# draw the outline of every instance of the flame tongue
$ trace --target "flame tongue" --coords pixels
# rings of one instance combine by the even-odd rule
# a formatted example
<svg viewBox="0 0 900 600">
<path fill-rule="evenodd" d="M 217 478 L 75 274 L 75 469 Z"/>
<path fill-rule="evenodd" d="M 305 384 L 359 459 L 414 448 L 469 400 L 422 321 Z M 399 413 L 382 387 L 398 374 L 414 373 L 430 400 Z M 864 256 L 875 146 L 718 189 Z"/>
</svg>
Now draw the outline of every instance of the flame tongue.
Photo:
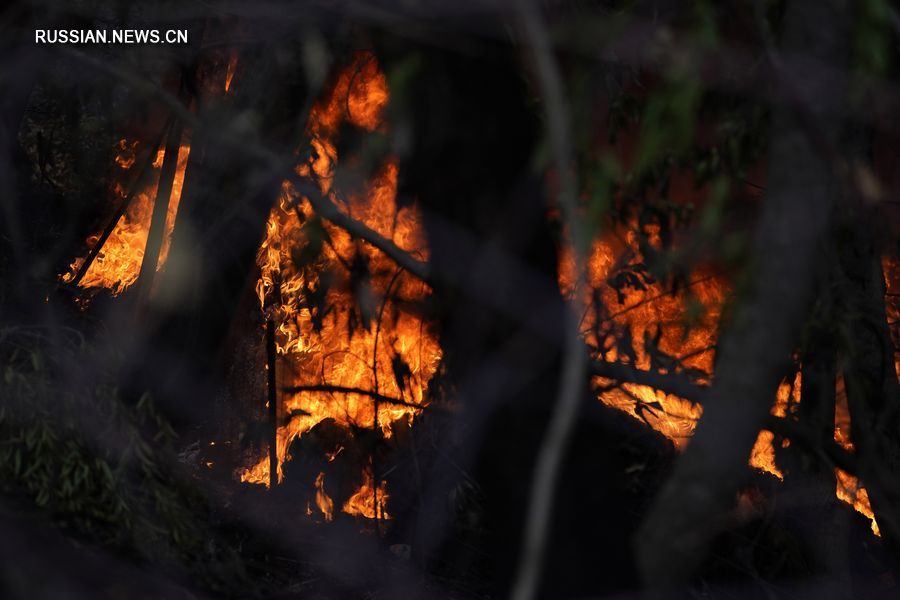
<svg viewBox="0 0 900 600">
<path fill-rule="evenodd" d="M 324 486 L 324 472 L 320 472 L 315 481 L 316 493 L 315 501 L 318 508 L 323 515 L 326 521 L 330 522 L 333 518 L 333 511 L 334 505 L 332 500 L 325 491 Z"/>
<path fill-rule="evenodd" d="M 382 520 L 391 520 L 390 516 L 384 508 L 389 498 L 386 489 L 386 484 L 383 480 L 376 490 L 370 469 L 363 470 L 364 480 L 360 487 L 346 502 L 341 510 L 348 514 L 373 519 L 377 516 Z"/>
</svg>

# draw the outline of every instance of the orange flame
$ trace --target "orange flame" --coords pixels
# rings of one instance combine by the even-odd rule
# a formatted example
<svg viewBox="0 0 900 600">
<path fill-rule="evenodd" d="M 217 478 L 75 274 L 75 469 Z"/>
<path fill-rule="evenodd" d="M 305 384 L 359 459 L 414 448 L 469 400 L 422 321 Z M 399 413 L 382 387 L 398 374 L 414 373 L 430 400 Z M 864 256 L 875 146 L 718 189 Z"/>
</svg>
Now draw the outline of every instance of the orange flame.
<svg viewBox="0 0 900 600">
<path fill-rule="evenodd" d="M 225 84 L 224 89 L 226 93 L 230 91 L 231 85 L 236 71 L 238 55 L 236 51 L 233 51 L 229 57 L 226 69 Z"/>
<path fill-rule="evenodd" d="M 598 323 L 598 315 L 588 308 L 583 313 L 582 332 L 597 357 L 607 361 L 627 362 L 639 369 L 671 372 L 672 365 L 654 363 L 653 351 L 657 349 L 667 356 L 684 357 L 680 367 L 695 370 L 699 384 L 708 384 L 711 380 L 714 355 L 713 350 L 721 304 L 728 292 L 727 283 L 713 276 L 697 272 L 689 287 L 674 293 L 666 292 L 660 284 L 646 279 L 640 286 L 616 290 L 611 281 L 619 267 L 641 263 L 643 259 L 633 222 L 630 228 L 613 232 L 607 237 L 595 240 L 587 260 L 589 288 L 579 302 L 580 307 L 590 307 L 592 294 L 598 294 L 603 305 L 618 308 L 613 314 L 602 316 L 606 323 Z M 686 446 L 702 414 L 702 407 L 687 400 L 646 386 L 627 383 L 616 386 L 614 381 L 596 377 L 600 401 L 628 414 L 667 437 L 681 450 Z M 873 533 L 880 535 L 866 491 L 856 477 L 836 469 L 837 497 L 871 520 Z M 784 474 L 776 463 L 773 432 L 764 430 L 759 433 L 748 461 L 754 468 L 783 480 Z M 785 381 L 779 387 L 770 413 L 784 418 L 801 399 L 801 374 L 797 372 L 792 383 Z M 849 436 L 849 414 L 843 389 L 843 381 L 838 380 L 838 403 L 835 418 L 835 440 L 849 450 L 853 449 Z M 567 297 L 572 298 L 574 283 L 574 261 L 569 247 L 563 247 L 560 260 L 560 287 Z M 652 247 L 659 247 L 658 228 L 645 225 L 643 231 Z M 894 261 L 886 257 L 883 262 L 886 279 L 890 282 L 900 278 L 891 276 L 890 269 L 897 269 Z M 900 309 L 888 307 L 890 322 L 892 309 L 900 316 Z M 631 340 L 623 349 L 622 339 Z M 786 448 L 790 440 L 783 440 L 782 445 Z M 900 374 L 900 357 L 896 366 Z"/>
<path fill-rule="evenodd" d="M 154 174 L 151 182 L 135 194 L 129 205 L 84 275 L 78 283 L 81 288 L 106 288 L 116 297 L 135 283 L 139 275 L 146 247 L 160 173 L 165 151 L 159 150 L 152 166 Z M 167 257 L 179 204 L 190 147 L 189 142 L 183 141 L 179 149 L 177 166 L 167 212 L 164 238 L 160 252 L 157 270 L 162 270 Z M 138 142 L 123 139 L 119 143 L 119 152 L 114 161 L 122 171 L 126 171 L 132 168 L 135 162 L 135 152 Z M 61 276 L 62 281 L 71 283 L 86 259 L 87 255 L 74 259 L 66 273 Z M 117 183 L 113 190 L 120 203 L 126 198 L 127 192 Z M 92 248 L 98 243 L 100 236 L 98 232 L 87 238 L 87 245 Z"/>
<path fill-rule="evenodd" d="M 333 511 L 334 505 L 333 501 L 324 490 L 324 472 L 320 472 L 315 481 L 316 493 L 316 505 L 325 518 L 328 523 L 333 520 Z"/>
<path fill-rule="evenodd" d="M 363 482 L 359 489 L 349 498 L 342 508 L 342 511 L 350 515 L 374 519 L 376 515 L 376 503 L 378 518 L 382 520 L 391 520 L 390 516 L 385 509 L 389 496 L 386 491 L 386 483 L 383 479 L 376 490 L 370 469 L 367 469 L 363 471 Z"/>
<path fill-rule="evenodd" d="M 842 501 L 852 506 L 858 512 L 870 520 L 872 532 L 877 536 L 880 536 L 880 530 L 870 503 L 866 489 L 860 485 L 858 478 L 845 472 L 837 467 L 835 473 L 837 482 L 836 489 L 836 495 Z"/>
<path fill-rule="evenodd" d="M 135 193 L 126 211 L 118 221 L 114 229 L 78 284 L 80 288 L 91 289 L 106 288 L 116 297 L 134 284 L 139 276 L 148 237 L 160 172 L 166 151 L 159 149 L 152 166 L 154 172 L 150 182 Z M 166 261 L 180 201 L 187 163 L 190 153 L 189 135 L 184 134 L 179 148 L 176 171 L 169 199 L 163 240 L 157 265 L 157 271 L 161 271 Z M 124 172 L 134 167 L 139 140 L 129 140 L 122 138 L 118 144 L 118 153 L 113 161 Z M 86 255 L 74 260 L 66 273 L 59 278 L 66 283 L 72 282 L 86 259 Z M 237 54 L 233 53 L 229 60 L 226 76 L 225 91 L 229 89 L 237 64 Z M 127 191 L 117 182 L 112 189 L 119 203 L 127 197 Z M 99 241 L 100 233 L 87 237 L 87 246 L 92 249 Z"/>
<path fill-rule="evenodd" d="M 262 308 L 275 321 L 280 386 L 329 385 L 335 391 L 303 391 L 281 401 L 280 411 L 294 416 L 277 431 L 278 481 L 291 442 L 328 418 L 345 427 L 379 428 L 385 437 L 391 437 L 393 427 L 412 420 L 426 403 L 425 390 L 441 356 L 437 339 L 423 319 L 400 308 L 401 301 L 421 301 L 431 292 L 426 285 L 407 274 L 378 250 L 356 241 L 343 230 L 317 220 L 310 203 L 285 181 L 279 203 L 270 214 L 257 261 L 261 273 L 255 289 Z M 396 159 L 389 159 L 361 192 L 342 196 L 333 189 L 338 156 L 334 140 L 342 122 L 370 131 L 378 129 L 388 97 L 386 81 L 373 57 L 363 54 L 339 76 L 330 94 L 312 109 L 307 130 L 311 137 L 311 157 L 296 168 L 299 175 L 315 177 L 323 194 L 345 212 L 420 259 L 427 259 L 427 247 L 417 208 L 396 206 L 397 171 Z M 268 461 L 264 458 L 240 473 L 241 482 L 269 483 Z M 343 510 L 357 510 L 363 497 L 372 496 L 371 473 Z M 375 402 L 369 393 L 401 401 L 405 404 Z M 364 273 L 354 273 L 354 264 L 365 264 Z M 318 294 L 325 299 L 319 304 L 313 300 Z M 309 250 L 309 258 L 294 259 Z M 360 509 L 352 514 L 376 514 Z M 367 393 L 346 393 L 347 388 Z M 387 498 L 382 481 L 380 495 Z"/>
<path fill-rule="evenodd" d="M 670 294 L 658 283 L 647 280 L 641 283 L 643 289 L 621 286 L 618 290 L 610 283 L 620 266 L 640 264 L 643 260 L 636 233 L 629 229 L 606 238 L 595 240 L 587 260 L 589 289 L 585 291 L 579 305 L 589 307 L 592 294 L 598 294 L 603 305 L 618 308 L 612 315 L 600 316 L 588 308 L 584 309 L 581 328 L 583 335 L 598 357 L 611 362 L 628 362 L 640 370 L 667 369 L 659 365 L 655 351 L 680 358 L 682 367 L 693 369 L 701 375 L 699 381 L 708 382 L 712 369 L 716 322 L 725 293 L 725 286 L 712 275 L 699 275 L 689 288 Z M 600 400 L 607 405 L 627 413 L 663 434 L 680 448 L 685 446 L 702 414 L 702 406 L 673 395 L 668 395 L 651 387 L 627 383 L 613 388 L 610 381 L 599 377 L 594 380 L 601 387 Z M 571 299 L 574 279 L 574 260 L 568 247 L 561 252 L 560 285 L 565 295 Z M 691 303 L 701 307 L 695 323 L 688 320 L 688 307 Z M 650 228 L 648 232 L 651 243 L 658 244 L 657 230 Z M 630 345 L 619 343 L 623 339 L 631 339 Z M 630 261 L 621 261 L 624 256 L 631 256 Z"/>
</svg>

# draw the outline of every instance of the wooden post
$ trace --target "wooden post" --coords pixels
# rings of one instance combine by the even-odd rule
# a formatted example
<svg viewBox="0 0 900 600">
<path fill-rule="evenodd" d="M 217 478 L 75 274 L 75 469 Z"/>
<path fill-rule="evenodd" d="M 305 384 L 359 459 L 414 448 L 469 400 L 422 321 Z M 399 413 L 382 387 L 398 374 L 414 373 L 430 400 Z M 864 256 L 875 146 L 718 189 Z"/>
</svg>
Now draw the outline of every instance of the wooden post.
<svg viewBox="0 0 900 600">
<path fill-rule="evenodd" d="M 278 482 L 277 436 L 278 426 L 278 413 L 276 379 L 276 359 L 275 322 L 270 317 L 267 321 L 267 347 L 268 407 L 270 423 L 269 457 L 270 489 L 274 489 Z"/>
</svg>

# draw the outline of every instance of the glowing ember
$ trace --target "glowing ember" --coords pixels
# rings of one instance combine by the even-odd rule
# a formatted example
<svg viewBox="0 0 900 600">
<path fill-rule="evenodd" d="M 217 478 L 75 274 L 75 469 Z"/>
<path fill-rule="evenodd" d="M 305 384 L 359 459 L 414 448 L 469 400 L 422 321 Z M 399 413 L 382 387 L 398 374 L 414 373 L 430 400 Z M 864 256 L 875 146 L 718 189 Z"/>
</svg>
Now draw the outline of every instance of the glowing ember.
<svg viewBox="0 0 900 600">
<path fill-rule="evenodd" d="M 236 71 L 237 63 L 237 52 L 232 52 L 229 58 L 226 71 L 225 84 L 224 88 L 226 93 L 230 91 L 231 85 Z"/>
<path fill-rule="evenodd" d="M 441 355 L 435 336 L 419 316 L 406 313 L 399 304 L 423 300 L 431 291 L 377 250 L 350 237 L 345 231 L 318 220 L 310 204 L 286 181 L 278 205 L 271 211 L 258 257 L 260 276 L 256 288 L 261 307 L 277 325 L 276 346 L 279 357 L 279 386 L 319 386 L 325 390 L 303 391 L 281 400 L 280 413 L 294 416 L 278 430 L 279 481 L 290 443 L 326 419 L 348 428 L 379 428 L 385 437 L 392 436 L 392 427 L 409 422 L 426 402 L 425 390 Z M 427 259 L 426 241 L 416 208 L 396 205 L 397 164 L 391 158 L 360 193 L 343 196 L 333 190 L 334 171 L 338 158 L 334 140 L 340 126 L 346 122 L 369 131 L 377 129 L 388 98 L 386 82 L 373 57 L 364 54 L 340 75 L 330 94 L 312 109 L 308 126 L 312 148 L 311 158 L 296 169 L 300 175 L 316 177 L 320 188 L 341 209 L 420 259 Z M 364 502 L 375 502 L 371 472 L 363 477 L 363 485 L 342 508 L 346 513 L 375 516 L 374 506 L 364 511 Z M 268 460 L 263 459 L 241 473 L 241 481 L 269 484 Z M 376 402 L 373 394 L 405 403 Z M 378 498 L 387 498 L 382 481 Z"/>
</svg>

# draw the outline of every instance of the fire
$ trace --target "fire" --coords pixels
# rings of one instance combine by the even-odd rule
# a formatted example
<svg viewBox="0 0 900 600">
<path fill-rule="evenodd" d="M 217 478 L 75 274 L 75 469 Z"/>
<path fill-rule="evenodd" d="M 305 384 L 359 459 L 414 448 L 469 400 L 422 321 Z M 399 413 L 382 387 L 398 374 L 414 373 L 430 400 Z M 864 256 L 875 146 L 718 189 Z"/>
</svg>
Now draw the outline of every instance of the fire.
<svg viewBox="0 0 900 600">
<path fill-rule="evenodd" d="M 165 151 L 159 150 L 152 165 L 153 175 L 150 182 L 134 195 L 125 213 L 120 217 L 113 230 L 79 282 L 78 286 L 87 289 L 107 288 L 116 297 L 137 282 L 145 252 L 160 173 Z M 180 200 L 186 166 L 190 152 L 190 144 L 184 140 L 179 149 L 177 167 L 168 206 L 164 238 L 156 270 L 162 270 L 167 256 Z M 122 175 L 132 169 L 136 161 L 135 152 L 139 142 L 121 139 L 115 162 Z M 73 281 L 88 255 L 75 259 L 61 278 L 66 284 Z M 129 193 L 117 182 L 112 189 L 118 206 Z M 100 232 L 87 237 L 87 247 L 92 248 L 99 242 Z"/>
<path fill-rule="evenodd" d="M 389 496 L 386 491 L 386 484 L 383 480 L 378 488 L 374 487 L 371 471 L 367 468 L 363 473 L 364 480 L 360 488 L 347 501 L 342 508 L 343 512 L 351 515 L 374 519 L 376 515 L 376 506 L 378 518 L 382 520 L 391 520 L 390 516 L 385 509 Z"/>
<path fill-rule="evenodd" d="M 230 55 L 227 63 L 225 81 L 224 89 L 227 94 L 230 90 L 236 70 L 238 56 L 236 51 L 233 51 Z"/>
<path fill-rule="evenodd" d="M 133 285 L 138 279 L 145 252 L 160 173 L 165 155 L 165 149 L 159 149 L 152 164 L 152 176 L 149 183 L 135 193 L 126 211 L 120 218 L 85 273 L 77 283 L 79 287 L 87 289 L 107 288 L 116 297 Z M 161 271 L 166 261 L 178 211 L 190 149 L 189 134 L 185 133 L 180 144 L 172 190 L 169 197 L 163 241 L 157 263 L 157 271 Z M 140 141 L 122 138 L 118 145 L 118 152 L 114 160 L 119 171 L 114 179 L 119 180 L 125 179 L 124 175 L 134 167 Z M 87 255 L 75 259 L 71 264 L 68 271 L 60 276 L 63 282 L 72 283 L 91 251 Z M 232 53 L 227 66 L 225 93 L 230 88 L 237 64 L 237 53 Z M 128 192 L 118 180 L 112 190 L 118 205 L 128 196 Z M 97 233 L 87 237 L 87 246 L 92 250 L 100 240 L 101 234 Z"/>
<path fill-rule="evenodd" d="M 318 386 L 280 399 L 279 412 L 291 417 L 278 431 L 279 482 L 291 442 L 328 418 L 346 428 L 378 429 L 388 439 L 395 427 L 410 423 L 426 403 L 425 390 L 441 355 L 436 337 L 421 317 L 404 311 L 401 304 L 423 300 L 430 292 L 427 286 L 400 269 L 379 251 L 326 222 L 318 220 L 309 202 L 300 196 L 290 183 L 284 182 L 278 205 L 271 211 L 257 259 L 260 273 L 256 288 L 261 309 L 277 324 L 276 347 L 279 358 L 279 386 Z M 333 188 L 337 162 L 336 135 L 345 122 L 370 132 L 378 130 L 388 98 L 386 81 L 373 57 L 364 54 L 340 74 L 330 93 L 312 109 L 307 129 L 311 139 L 311 157 L 296 168 L 299 175 L 315 177 L 320 188 L 339 208 L 423 261 L 429 253 L 417 208 L 396 205 L 397 169 L 396 159 L 389 159 L 359 193 L 343 195 Z M 365 472 L 362 486 L 341 509 L 347 513 L 375 517 L 375 507 L 363 508 L 375 495 L 372 472 Z M 264 458 L 240 474 L 241 481 L 269 484 L 269 462 Z M 387 500 L 383 481 L 377 495 Z M 375 396 L 403 402 L 376 401 Z"/>
<path fill-rule="evenodd" d="M 687 288 L 671 294 L 648 275 L 642 278 L 627 279 L 622 275 L 643 262 L 637 234 L 630 228 L 594 242 L 587 260 L 589 288 L 582 299 L 583 312 L 581 330 L 596 357 L 611 362 L 626 362 L 641 370 L 661 370 L 688 369 L 697 374 L 699 383 L 708 383 L 712 367 L 716 324 L 726 289 L 723 283 L 711 274 L 700 274 Z M 601 388 L 600 400 L 607 405 L 627 413 L 663 434 L 681 449 L 686 445 L 702 412 L 702 406 L 674 395 L 669 395 L 647 386 L 627 383 L 613 388 L 611 381 L 597 376 L 594 383 Z M 572 257 L 565 248 L 561 256 L 560 285 L 565 295 L 571 297 L 574 279 Z M 600 314 L 592 300 L 594 293 L 599 297 L 601 306 L 618 308 L 611 314 Z M 652 244 L 659 244 L 657 228 L 649 227 L 645 231 Z M 696 323 L 687 318 L 689 303 L 699 307 Z M 678 358 L 680 364 L 660 364 L 664 355 Z"/>
<path fill-rule="evenodd" d="M 333 511 L 334 505 L 333 501 L 324 490 L 324 472 L 320 472 L 315 480 L 316 494 L 315 502 L 318 508 L 325 518 L 328 523 L 333 519 Z"/>
<path fill-rule="evenodd" d="M 762 430 L 759 435 L 751 452 L 750 465 L 764 472 L 771 474 L 780 480 L 784 480 L 784 475 L 775 462 L 774 434 L 767 430 Z M 799 371 L 795 375 L 793 383 L 782 382 L 776 393 L 776 400 L 771 410 L 773 416 L 784 418 L 800 400 L 802 384 L 801 375 Z M 787 447 L 789 440 L 784 440 L 783 447 Z"/>
<path fill-rule="evenodd" d="M 278 410 L 282 418 L 277 434 L 278 479 L 282 481 L 290 443 L 327 419 L 349 430 L 378 430 L 388 439 L 397 427 L 410 425 L 427 404 L 426 389 L 441 357 L 440 345 L 428 322 L 403 308 L 426 298 L 431 290 L 377 250 L 318 217 L 307 199 L 285 180 L 276 206 L 270 212 L 256 262 L 260 273 L 255 289 L 263 313 L 276 324 L 278 387 L 315 388 L 280 396 Z M 581 331 L 597 359 L 628 363 L 639 370 L 690 373 L 701 386 L 711 382 L 718 321 L 729 284 L 714 274 L 700 271 L 676 291 L 668 291 L 643 268 L 645 248 L 662 249 L 660 226 L 633 223 L 594 241 L 588 259 L 588 287 L 577 303 L 584 308 Z M 418 208 L 396 204 L 398 161 L 389 157 L 360 191 L 349 193 L 336 189 L 335 174 L 339 161 L 337 142 L 342 126 L 349 124 L 368 132 L 383 130 L 382 116 L 390 96 L 385 78 L 372 54 L 361 53 L 336 79 L 329 93 L 312 108 L 307 128 L 311 143 L 296 169 L 299 175 L 312 178 L 334 205 L 422 261 L 429 257 Z M 77 285 L 86 289 L 106 288 L 116 297 L 137 282 L 145 250 L 164 151 L 157 151 L 148 183 L 138 190 Z M 703 411 L 701 405 L 645 386 L 595 378 L 600 402 L 627 413 L 670 439 L 680 449 L 686 446 Z M 360 517 L 388 519 L 386 481 L 377 482 L 372 463 L 362 468 L 360 487 L 340 506 L 343 512 Z M 163 269 L 174 229 L 190 148 L 187 135 L 180 146 L 158 267 Z M 866 490 L 856 477 L 836 468 L 836 496 L 870 519 L 873 532 L 880 535 Z M 762 430 L 749 457 L 750 466 L 783 480 L 785 476 L 776 463 L 774 433 Z M 118 172 L 112 191 L 118 204 L 129 195 L 122 183 L 135 167 L 139 140 L 121 139 L 115 161 Z M 771 413 L 784 418 L 800 400 L 800 373 L 779 387 Z M 852 452 L 846 396 L 839 378 L 834 440 Z M 315 506 L 328 522 L 332 520 L 336 501 L 327 494 L 324 470 L 315 478 Z M 575 262 L 564 247 L 560 261 L 560 289 L 572 298 Z M 265 456 L 239 474 L 242 482 L 269 484 L 269 464 Z M 891 295 L 897 297 L 898 262 L 885 256 L 882 265 Z M 88 255 L 76 258 L 60 279 L 72 283 Z M 224 88 L 229 93 L 236 71 L 237 53 L 227 61 Z M 886 302 L 889 322 L 900 320 L 900 303 Z M 86 240 L 92 250 L 101 238 L 98 232 Z M 326 456 L 332 462 L 343 447 Z M 900 352 L 894 362 L 900 375 Z"/>
<path fill-rule="evenodd" d="M 844 502 L 853 506 L 855 510 L 871 521 L 871 529 L 875 535 L 880 536 L 880 531 L 871 506 L 866 489 L 861 485 L 858 478 L 836 467 L 835 471 L 836 485 L 836 496 Z M 850 414 L 843 376 L 839 374 L 837 380 L 836 389 L 834 441 L 845 449 L 852 452 L 854 448 L 850 433 Z"/>
<path fill-rule="evenodd" d="M 871 507 L 866 489 L 860 485 L 858 478 L 845 472 L 836 467 L 835 472 L 837 482 L 836 489 L 836 496 L 842 501 L 852 506 L 858 512 L 870 520 L 872 532 L 877 536 L 881 535 L 874 513 Z"/>
<path fill-rule="evenodd" d="M 644 261 L 637 237 L 635 222 L 594 242 L 587 260 L 589 285 L 578 305 L 583 306 L 582 333 L 596 357 L 611 362 L 627 362 L 638 369 L 671 372 L 675 369 L 692 372 L 698 384 L 707 386 L 711 380 L 720 307 L 728 292 L 727 283 L 711 274 L 695 273 L 691 282 L 676 292 L 668 292 L 639 268 L 626 279 L 621 274 Z M 595 377 L 600 402 L 629 414 L 667 437 L 681 450 L 687 445 L 702 414 L 702 407 L 685 399 L 646 386 L 627 383 L 617 385 L 611 380 Z M 855 476 L 836 469 L 837 497 L 871 520 L 873 533 L 880 535 L 866 491 Z M 748 461 L 754 468 L 783 480 L 784 474 L 776 463 L 775 434 L 763 429 L 759 434 Z M 770 414 L 786 418 L 800 401 L 802 383 L 799 370 L 791 381 L 781 382 Z M 849 417 L 842 382 L 839 378 L 835 425 L 835 440 L 849 450 Z M 567 297 L 572 298 L 574 261 L 568 248 L 563 248 L 560 260 L 560 288 Z M 650 245 L 659 249 L 658 227 L 645 225 L 642 231 Z M 605 308 L 618 307 L 612 314 L 603 314 L 591 300 L 596 293 Z M 886 259 L 884 268 L 886 275 L 893 264 Z M 670 364 L 666 356 L 680 359 L 677 364 Z M 782 446 L 787 447 L 790 440 L 782 440 Z"/>
</svg>

